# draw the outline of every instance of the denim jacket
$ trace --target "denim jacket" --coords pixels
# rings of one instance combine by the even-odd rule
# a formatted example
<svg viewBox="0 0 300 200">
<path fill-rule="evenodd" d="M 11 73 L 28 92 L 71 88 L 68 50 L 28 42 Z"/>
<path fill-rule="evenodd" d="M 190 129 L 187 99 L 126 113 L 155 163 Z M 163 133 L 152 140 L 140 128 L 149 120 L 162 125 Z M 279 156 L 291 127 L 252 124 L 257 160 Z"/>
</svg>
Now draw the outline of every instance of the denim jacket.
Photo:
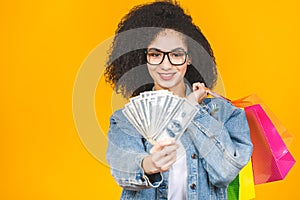
<svg viewBox="0 0 300 200">
<path fill-rule="evenodd" d="M 220 98 L 207 98 L 201 104 L 197 105 L 198 111 L 192 122 L 186 130 L 180 139 L 186 151 L 187 174 L 186 193 L 186 199 L 189 200 L 227 199 L 227 186 L 237 175 L 250 158 L 252 153 L 252 146 L 248 124 L 244 111 L 235 107 L 229 102 Z M 168 172 L 160 173 L 149 175 L 145 174 L 141 166 L 142 159 L 148 155 L 152 147 L 131 124 L 123 114 L 121 110 L 117 110 L 110 119 L 109 142 L 106 156 L 111 168 L 111 172 L 116 181 L 123 189 L 121 199 L 161 200 L 168 198 Z"/>
</svg>

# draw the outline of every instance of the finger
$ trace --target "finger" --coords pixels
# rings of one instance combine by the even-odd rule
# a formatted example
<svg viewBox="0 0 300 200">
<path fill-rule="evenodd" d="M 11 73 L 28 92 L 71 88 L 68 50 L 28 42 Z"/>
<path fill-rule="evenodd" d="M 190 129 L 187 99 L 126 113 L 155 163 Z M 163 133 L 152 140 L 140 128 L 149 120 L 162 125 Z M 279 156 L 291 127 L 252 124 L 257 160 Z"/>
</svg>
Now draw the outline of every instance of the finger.
<svg viewBox="0 0 300 200">
<path fill-rule="evenodd" d="M 176 156 L 177 152 L 175 151 L 173 152 L 163 154 L 159 157 L 154 158 L 156 157 L 154 155 L 153 157 L 153 161 L 161 166 L 173 159 L 177 157 Z"/>
<path fill-rule="evenodd" d="M 209 92 L 209 90 L 205 85 L 204 83 L 201 83 L 201 85 L 206 94 L 207 96 Z"/>
<path fill-rule="evenodd" d="M 164 159 L 168 158 L 169 154 L 170 155 L 176 154 L 178 147 L 177 143 L 176 145 L 173 145 L 164 147 L 162 151 L 160 151 L 158 156 L 162 159 Z"/>
<path fill-rule="evenodd" d="M 179 147 L 180 146 L 176 143 L 173 144 L 162 147 L 164 148 L 160 151 L 163 153 L 171 153 L 172 151 L 176 151 Z"/>
<path fill-rule="evenodd" d="M 206 95 L 208 95 L 206 91 L 204 91 L 204 92 L 200 94 L 199 98 L 199 102 L 200 102 L 208 96 Z"/>
<path fill-rule="evenodd" d="M 174 144 L 174 145 L 167 146 L 165 147 L 161 150 L 157 152 L 153 153 L 152 160 L 155 162 L 167 160 L 169 155 L 173 155 L 175 152 L 175 155 L 178 148 L 178 144 Z"/>
<path fill-rule="evenodd" d="M 194 91 L 194 94 L 197 99 L 201 98 L 203 95 L 207 95 L 207 93 L 205 89 L 201 88 L 196 91 Z"/>
<path fill-rule="evenodd" d="M 169 153 L 171 154 L 166 154 L 162 157 L 161 157 L 157 160 L 153 160 L 153 162 L 154 166 L 160 170 L 164 167 L 167 166 L 171 165 L 172 164 L 176 161 L 176 154 L 178 153 L 174 152 Z"/>
<path fill-rule="evenodd" d="M 157 152 L 163 149 L 163 145 L 162 147 L 158 141 L 151 149 L 150 152 L 150 154 L 154 154 L 152 153 Z"/>
<path fill-rule="evenodd" d="M 162 147 L 171 145 L 175 144 L 175 140 L 172 138 L 166 138 L 160 141 L 159 142 L 160 146 Z"/>
<path fill-rule="evenodd" d="M 177 159 L 173 160 L 168 163 L 160 168 L 161 173 L 162 172 L 165 172 L 169 170 L 171 167 L 176 161 L 176 160 Z"/>
<path fill-rule="evenodd" d="M 169 169 L 176 161 L 176 153 L 174 154 L 170 157 L 168 158 L 170 159 L 166 160 L 165 161 L 161 167 L 160 168 L 161 171 L 163 172 L 169 170 Z"/>
<path fill-rule="evenodd" d="M 200 82 L 193 83 L 193 84 L 192 88 L 193 86 L 193 91 L 195 91 L 199 89 L 201 85 L 200 86 Z"/>
</svg>

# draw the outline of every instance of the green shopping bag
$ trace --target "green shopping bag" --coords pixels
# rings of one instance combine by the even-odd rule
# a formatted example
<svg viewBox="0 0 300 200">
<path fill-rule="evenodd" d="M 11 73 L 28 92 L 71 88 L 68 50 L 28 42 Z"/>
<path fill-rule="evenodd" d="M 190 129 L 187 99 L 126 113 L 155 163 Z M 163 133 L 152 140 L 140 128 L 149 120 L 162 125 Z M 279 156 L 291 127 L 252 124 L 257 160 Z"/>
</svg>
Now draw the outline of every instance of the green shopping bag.
<svg viewBox="0 0 300 200">
<path fill-rule="evenodd" d="M 253 199 L 255 198 L 255 194 L 254 181 L 253 174 L 252 163 L 250 159 L 246 166 L 242 169 L 236 178 L 232 181 L 228 187 L 227 192 L 228 196 L 228 200 L 248 200 Z"/>
<path fill-rule="evenodd" d="M 237 175 L 237 176 L 229 185 L 227 189 L 227 192 L 228 200 L 239 200 L 239 175 Z"/>
</svg>

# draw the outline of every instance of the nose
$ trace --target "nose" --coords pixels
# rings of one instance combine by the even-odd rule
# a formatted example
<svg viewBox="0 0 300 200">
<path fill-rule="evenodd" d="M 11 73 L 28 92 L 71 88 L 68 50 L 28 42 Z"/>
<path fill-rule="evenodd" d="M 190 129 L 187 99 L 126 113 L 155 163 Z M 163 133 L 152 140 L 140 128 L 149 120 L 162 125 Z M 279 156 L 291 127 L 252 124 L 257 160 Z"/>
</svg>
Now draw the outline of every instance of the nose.
<svg viewBox="0 0 300 200">
<path fill-rule="evenodd" d="M 167 55 L 165 55 L 165 56 L 162 63 L 160 65 L 161 68 L 165 70 L 168 70 L 172 68 L 172 65 L 169 60 Z"/>
</svg>

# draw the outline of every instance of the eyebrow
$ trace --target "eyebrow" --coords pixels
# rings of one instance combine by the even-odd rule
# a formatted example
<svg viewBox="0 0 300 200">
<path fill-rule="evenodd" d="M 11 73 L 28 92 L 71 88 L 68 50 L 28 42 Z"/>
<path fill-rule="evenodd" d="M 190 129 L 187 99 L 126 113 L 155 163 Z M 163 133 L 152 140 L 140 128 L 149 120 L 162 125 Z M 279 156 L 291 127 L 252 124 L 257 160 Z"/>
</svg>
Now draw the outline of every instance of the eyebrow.
<svg viewBox="0 0 300 200">
<path fill-rule="evenodd" d="M 180 47 L 173 49 L 170 51 L 164 51 L 160 49 L 156 48 L 152 48 L 148 49 L 148 51 L 153 50 L 161 52 L 169 52 L 182 51 L 186 52 L 186 50 L 184 48 Z"/>
</svg>

